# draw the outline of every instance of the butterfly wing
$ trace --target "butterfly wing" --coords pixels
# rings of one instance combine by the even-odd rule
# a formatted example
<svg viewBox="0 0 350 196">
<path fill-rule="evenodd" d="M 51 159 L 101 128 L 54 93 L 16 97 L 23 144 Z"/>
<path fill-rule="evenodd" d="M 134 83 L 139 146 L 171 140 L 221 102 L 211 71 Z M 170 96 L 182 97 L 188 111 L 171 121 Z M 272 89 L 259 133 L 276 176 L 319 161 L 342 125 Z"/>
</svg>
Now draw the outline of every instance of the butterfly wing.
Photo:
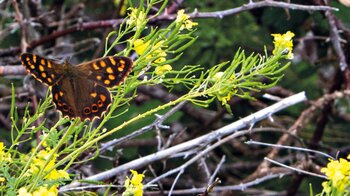
<svg viewBox="0 0 350 196">
<path fill-rule="evenodd" d="M 107 110 L 111 103 L 111 96 L 109 91 L 104 87 L 84 77 L 78 76 L 73 77 L 65 76 L 55 84 L 52 87 L 53 102 L 55 103 L 57 109 L 62 112 L 62 116 L 67 116 L 72 119 L 73 118 L 80 117 L 81 120 L 89 119 L 91 120 L 95 117 L 101 117 L 103 113 Z"/>
<path fill-rule="evenodd" d="M 31 75 L 39 81 L 47 85 L 51 86 L 58 82 L 63 75 L 63 68 L 61 65 L 37 55 L 29 53 L 24 53 L 20 55 L 20 59 L 22 64 Z"/>
<path fill-rule="evenodd" d="M 102 58 L 87 62 L 75 66 L 86 75 L 88 76 L 88 79 L 92 80 L 102 86 L 109 87 L 113 87 L 118 85 L 125 80 L 125 79 L 129 74 L 132 68 L 133 64 L 132 60 L 130 58 L 124 57 L 111 56 L 107 56 Z"/>
</svg>

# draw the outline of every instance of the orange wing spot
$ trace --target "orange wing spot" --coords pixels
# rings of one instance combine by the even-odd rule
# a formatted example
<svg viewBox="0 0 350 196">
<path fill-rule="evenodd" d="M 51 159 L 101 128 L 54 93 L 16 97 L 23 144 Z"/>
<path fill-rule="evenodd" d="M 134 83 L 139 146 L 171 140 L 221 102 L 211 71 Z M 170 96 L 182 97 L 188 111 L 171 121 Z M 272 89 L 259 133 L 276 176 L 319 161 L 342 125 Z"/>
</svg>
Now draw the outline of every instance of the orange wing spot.
<svg viewBox="0 0 350 196">
<path fill-rule="evenodd" d="M 29 62 L 30 60 L 30 58 L 28 57 L 26 57 L 26 61 Z"/>
<path fill-rule="evenodd" d="M 103 107 L 103 103 L 102 100 L 98 100 L 97 104 L 99 108 L 100 107 Z"/>
<path fill-rule="evenodd" d="M 31 69 L 35 69 L 35 65 L 31 64 L 29 64 Z"/>
<path fill-rule="evenodd" d="M 47 74 L 44 72 L 42 72 L 41 75 L 44 79 L 45 78 L 47 77 Z"/>
<path fill-rule="evenodd" d="M 56 100 L 58 100 L 59 96 L 58 93 L 55 93 L 54 98 Z"/>
<path fill-rule="evenodd" d="M 45 69 L 43 65 L 39 65 L 39 69 L 42 73 Z"/>
<path fill-rule="evenodd" d="M 68 111 L 68 107 L 64 102 L 63 104 L 63 108 L 62 106 L 63 110 L 64 111 Z"/>
<path fill-rule="evenodd" d="M 94 99 L 97 95 L 97 93 L 93 92 L 95 93 L 90 93 L 90 94 Z"/>
<path fill-rule="evenodd" d="M 114 57 L 109 57 L 109 59 L 112 65 L 116 65 L 116 61 L 112 58 Z"/>
<path fill-rule="evenodd" d="M 107 98 L 105 95 L 101 94 L 100 93 L 100 97 L 103 103 L 104 102 L 105 102 Z"/>
<path fill-rule="evenodd" d="M 110 80 L 105 80 L 104 83 L 105 84 L 107 85 L 110 84 Z"/>
<path fill-rule="evenodd" d="M 122 72 L 124 69 L 125 68 L 124 65 L 120 65 L 119 67 L 118 65 L 118 71 Z"/>
<path fill-rule="evenodd" d="M 101 80 L 102 78 L 103 77 L 99 75 L 97 76 L 96 77 L 97 80 Z"/>
<path fill-rule="evenodd" d="M 85 107 L 83 111 L 85 115 L 86 114 L 90 114 L 91 112 L 90 108 L 89 107 Z"/>
<path fill-rule="evenodd" d="M 50 61 L 47 61 L 47 66 L 48 68 L 52 68 L 52 65 Z"/>
<path fill-rule="evenodd" d="M 61 107 L 63 104 L 60 100 L 59 101 L 58 99 L 57 106 Z"/>
<path fill-rule="evenodd" d="M 106 63 L 103 61 L 101 61 L 99 62 L 101 67 L 106 67 Z"/>
<path fill-rule="evenodd" d="M 41 59 L 41 63 L 42 65 L 46 65 L 45 59 Z"/>
<path fill-rule="evenodd" d="M 33 55 L 33 62 L 36 63 L 37 57 L 36 55 Z"/>
<path fill-rule="evenodd" d="M 95 70 L 99 70 L 101 68 L 95 63 L 92 64 L 92 65 Z"/>
<path fill-rule="evenodd" d="M 110 80 L 115 80 L 115 76 L 111 74 L 109 74 L 108 77 Z"/>
<path fill-rule="evenodd" d="M 52 79 L 51 78 L 47 78 L 47 81 L 50 83 L 52 83 Z"/>
<path fill-rule="evenodd" d="M 124 68 L 125 62 L 124 60 L 119 60 L 119 62 Z"/>
<path fill-rule="evenodd" d="M 108 73 L 113 73 L 113 69 L 111 67 L 107 67 L 106 70 Z"/>
<path fill-rule="evenodd" d="M 64 94 L 62 91 L 59 91 L 59 95 L 62 97 Z"/>
<path fill-rule="evenodd" d="M 91 107 L 91 111 L 94 113 L 98 112 L 98 108 L 97 104 L 92 104 Z"/>
<path fill-rule="evenodd" d="M 56 76 L 53 74 L 50 75 L 52 79 L 53 78 Z"/>
</svg>

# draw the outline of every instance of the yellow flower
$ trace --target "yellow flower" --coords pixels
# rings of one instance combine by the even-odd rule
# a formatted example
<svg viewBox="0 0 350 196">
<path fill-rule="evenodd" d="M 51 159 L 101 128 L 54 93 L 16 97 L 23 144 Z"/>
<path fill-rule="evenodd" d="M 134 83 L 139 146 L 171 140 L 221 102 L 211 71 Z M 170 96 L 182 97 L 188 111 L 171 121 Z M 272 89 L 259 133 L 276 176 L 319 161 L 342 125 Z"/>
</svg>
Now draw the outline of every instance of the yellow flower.
<svg viewBox="0 0 350 196">
<path fill-rule="evenodd" d="M 154 61 L 154 62 L 158 64 L 159 64 L 166 61 L 166 58 L 162 57 L 159 58 Z"/>
<path fill-rule="evenodd" d="M 124 185 L 126 189 L 123 193 L 122 196 L 142 196 L 143 194 L 143 186 L 142 181 L 144 177 L 144 174 L 138 174 L 138 172 L 134 170 L 130 170 L 132 174 L 132 178 L 126 177 L 127 178 L 124 184 Z"/>
<path fill-rule="evenodd" d="M 330 194 L 331 190 L 331 188 L 328 181 L 326 181 L 322 183 L 322 186 L 325 193 Z"/>
<path fill-rule="evenodd" d="M 46 186 L 41 186 L 38 190 L 34 191 L 32 195 L 35 196 L 56 196 L 58 195 L 58 191 L 57 186 L 53 186 L 49 189 L 48 190 Z"/>
<path fill-rule="evenodd" d="M 0 142 L 0 153 L 3 153 L 4 147 L 4 143 L 2 142 Z"/>
<path fill-rule="evenodd" d="M 129 8 L 131 11 L 129 15 L 128 13 L 129 17 L 126 22 L 129 26 L 135 25 L 136 28 L 140 28 L 146 24 L 147 23 L 146 14 L 141 10 L 136 9 L 138 8 Z"/>
<path fill-rule="evenodd" d="M 46 184 L 45 186 L 41 186 L 41 187 L 32 193 L 29 193 L 26 187 L 21 187 L 18 191 L 18 192 L 17 196 L 57 196 L 58 194 L 58 190 L 56 185 L 55 185 L 48 189 Z"/>
<path fill-rule="evenodd" d="M 150 43 L 150 41 L 144 42 L 144 40 L 140 39 L 138 39 L 134 41 L 134 49 L 138 55 L 142 55 L 145 51 L 149 45 Z"/>
<path fill-rule="evenodd" d="M 292 54 L 293 46 L 292 38 L 296 35 L 290 31 L 289 31 L 282 35 L 280 34 L 271 34 L 274 38 L 274 42 L 273 40 L 274 45 L 274 49 L 272 53 L 275 55 L 283 53 L 286 49 L 288 50 L 287 59 L 293 59 L 294 57 L 293 52 Z"/>
<path fill-rule="evenodd" d="M 56 169 L 52 170 L 49 174 L 46 175 L 48 176 L 45 176 L 45 179 L 55 180 L 58 179 L 70 179 L 69 175 L 66 171 L 62 170 L 57 170 Z"/>
<path fill-rule="evenodd" d="M 141 184 L 142 186 L 142 181 L 144 177 L 144 174 L 138 174 L 138 172 L 134 170 L 130 170 L 133 176 L 132 177 L 131 181 L 130 181 L 133 185 L 138 186 Z"/>
<path fill-rule="evenodd" d="M 0 142 L 0 162 L 3 160 L 7 162 L 12 162 L 11 155 L 10 153 L 7 153 L 3 150 L 5 149 L 4 147 L 4 143 L 2 142 Z"/>
<path fill-rule="evenodd" d="M 32 196 L 32 194 L 28 192 L 26 187 L 21 187 L 18 191 L 18 192 L 17 196 Z"/>
<path fill-rule="evenodd" d="M 49 148 L 45 150 L 41 150 L 36 156 L 30 166 L 30 169 L 28 170 L 30 174 L 36 174 L 40 172 L 38 171 L 44 170 L 44 172 L 51 170 L 48 174 L 43 178 L 46 179 L 50 180 L 63 179 L 69 179 L 69 175 L 66 171 L 62 170 L 50 169 L 53 168 L 55 166 L 56 158 L 58 156 L 57 154 L 53 155 L 45 167 L 46 168 L 43 168 L 45 164 L 49 158 L 51 153 Z"/>
<path fill-rule="evenodd" d="M 155 74 L 159 76 L 166 75 L 164 74 L 172 70 L 172 66 L 168 64 L 164 64 L 166 65 L 158 66 L 155 68 Z"/>
<path fill-rule="evenodd" d="M 190 30 L 192 30 L 192 27 L 196 26 L 199 24 L 196 22 L 191 22 L 193 21 L 189 20 L 189 16 L 186 14 L 185 14 L 183 9 L 182 9 L 177 12 L 177 16 L 175 22 L 177 23 L 181 23 L 180 31 L 181 30 L 185 29 Z"/>
<path fill-rule="evenodd" d="M 153 61 L 153 62 L 157 64 L 164 62 L 166 59 L 165 57 L 167 56 L 166 52 L 161 49 L 162 45 L 163 45 L 164 41 L 159 41 L 159 42 L 155 44 L 152 48 L 151 52 L 146 56 L 146 60 L 149 59 L 155 58 L 156 57 L 160 57 Z M 144 54 L 146 50 L 149 46 L 151 42 L 150 40 L 146 42 L 142 39 L 138 39 L 134 41 L 133 46 L 134 44 L 134 49 L 138 55 L 140 55 Z"/>
<path fill-rule="evenodd" d="M 5 182 L 6 179 L 4 177 L 0 177 L 0 183 Z"/>
<path fill-rule="evenodd" d="M 350 180 L 349 182 L 350 174 L 350 162 L 345 159 L 341 158 L 338 160 L 330 160 L 330 161 L 327 165 L 327 167 L 321 169 L 321 172 L 325 174 L 331 183 L 331 186 L 336 189 L 340 192 L 344 192 L 345 189 L 350 188 Z"/>
<path fill-rule="evenodd" d="M 192 30 L 193 27 L 198 25 L 198 23 L 196 22 L 194 22 L 190 20 L 186 20 L 183 25 L 184 26 L 181 26 L 180 30 L 184 29 L 191 30 Z"/>
<path fill-rule="evenodd" d="M 174 20 L 178 23 L 180 23 L 181 22 L 189 19 L 189 16 L 188 15 L 184 13 L 184 9 L 180 9 L 179 11 L 178 9 L 176 20 Z"/>
</svg>

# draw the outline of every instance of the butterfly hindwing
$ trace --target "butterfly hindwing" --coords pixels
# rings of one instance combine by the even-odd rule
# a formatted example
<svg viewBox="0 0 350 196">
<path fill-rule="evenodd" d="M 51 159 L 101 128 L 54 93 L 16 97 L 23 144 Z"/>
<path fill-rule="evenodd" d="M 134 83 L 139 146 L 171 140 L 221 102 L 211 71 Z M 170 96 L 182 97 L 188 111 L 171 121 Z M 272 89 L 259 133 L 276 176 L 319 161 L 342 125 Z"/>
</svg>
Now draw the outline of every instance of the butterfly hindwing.
<svg viewBox="0 0 350 196">
<path fill-rule="evenodd" d="M 105 57 L 77 65 L 77 69 L 78 68 L 88 75 L 88 79 L 92 80 L 101 85 L 107 87 L 113 87 L 118 85 L 123 82 L 130 72 L 132 68 L 133 64 L 132 60 L 126 57 L 109 56 Z"/>
<path fill-rule="evenodd" d="M 20 55 L 20 57 L 21 63 L 25 66 L 26 70 L 35 78 L 41 82 L 47 85 L 51 86 L 57 82 L 63 75 L 63 73 L 62 66 L 50 60 L 49 60 L 37 55 L 29 53 L 24 53 Z"/>
<path fill-rule="evenodd" d="M 89 119 L 91 120 L 95 117 L 101 117 L 103 113 L 107 111 L 111 103 L 111 96 L 109 91 L 105 87 L 101 86 L 94 82 L 83 77 L 72 78 L 70 77 L 65 77 L 56 84 L 52 86 L 52 91 L 53 101 L 55 104 L 57 109 L 62 112 L 62 116 L 68 116 L 69 118 L 73 118 L 80 117 L 81 120 Z"/>
</svg>

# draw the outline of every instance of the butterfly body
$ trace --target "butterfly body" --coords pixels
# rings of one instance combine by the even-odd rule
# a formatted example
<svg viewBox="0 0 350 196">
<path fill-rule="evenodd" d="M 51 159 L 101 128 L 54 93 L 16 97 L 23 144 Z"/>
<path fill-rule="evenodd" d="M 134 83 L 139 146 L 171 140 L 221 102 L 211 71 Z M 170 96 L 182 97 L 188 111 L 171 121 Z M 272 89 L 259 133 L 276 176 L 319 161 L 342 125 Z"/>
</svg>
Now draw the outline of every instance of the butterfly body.
<svg viewBox="0 0 350 196">
<path fill-rule="evenodd" d="M 83 120 L 102 116 L 103 113 L 107 111 L 111 103 L 111 96 L 108 88 L 116 86 L 123 82 L 130 72 L 133 64 L 131 58 L 111 56 L 102 58 L 87 62 L 74 66 L 66 61 L 62 64 L 57 63 L 53 60 L 47 59 L 37 55 L 29 53 L 23 53 L 20 57 L 22 63 L 30 74 L 39 81 L 51 87 L 53 101 L 55 104 L 57 109 L 65 116 L 72 118 L 80 117 Z"/>
</svg>

